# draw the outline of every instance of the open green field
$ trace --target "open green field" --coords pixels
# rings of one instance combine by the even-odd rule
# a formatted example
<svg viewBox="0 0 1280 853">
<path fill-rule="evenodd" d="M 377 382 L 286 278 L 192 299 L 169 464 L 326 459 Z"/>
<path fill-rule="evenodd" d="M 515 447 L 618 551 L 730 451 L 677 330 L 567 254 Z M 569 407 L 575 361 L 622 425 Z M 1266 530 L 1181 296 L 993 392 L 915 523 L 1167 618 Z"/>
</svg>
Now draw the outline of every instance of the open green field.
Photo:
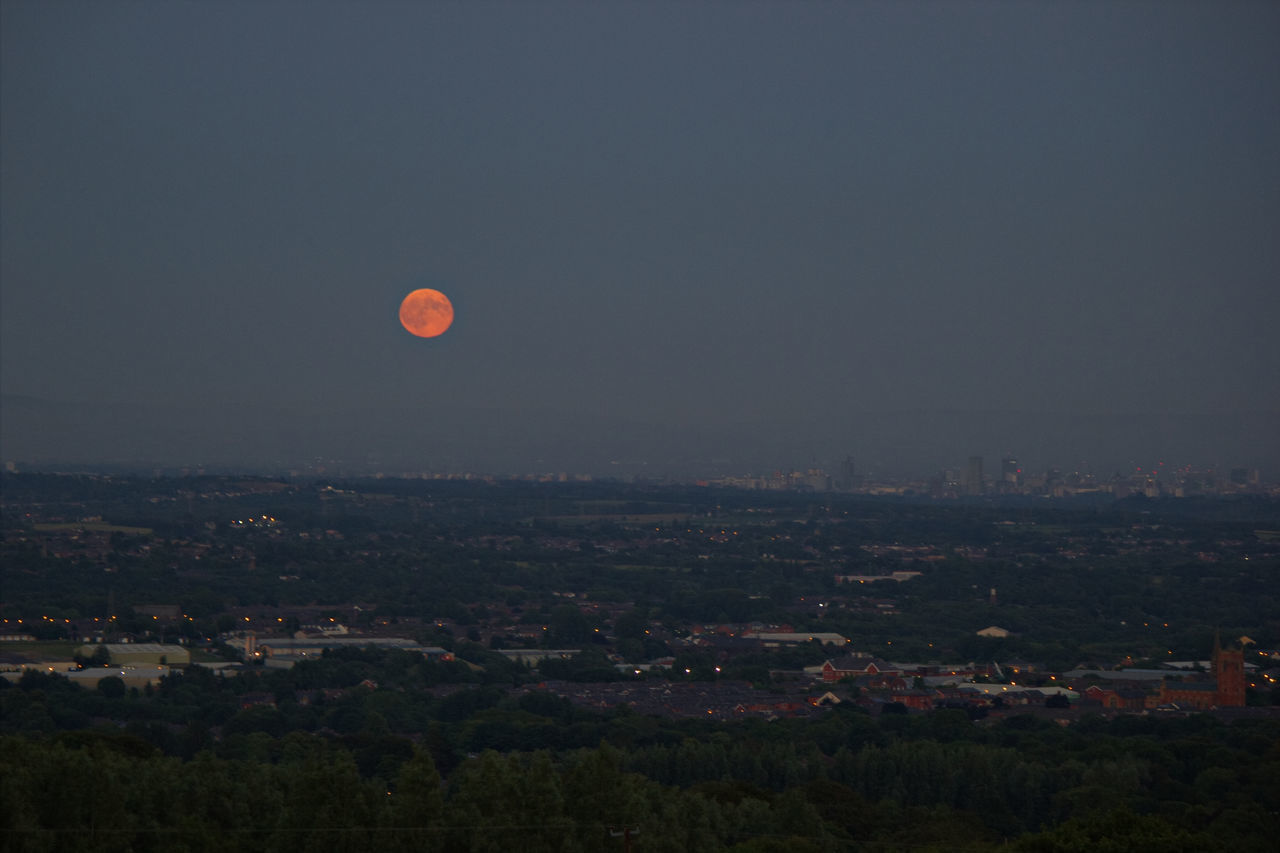
<svg viewBox="0 0 1280 853">
<path fill-rule="evenodd" d="M 0 649 L 5 652 L 18 655 L 28 660 L 71 659 L 80 647 L 80 643 L 65 641 L 35 641 L 33 642 L 16 642 L 3 644 Z"/>
<path fill-rule="evenodd" d="M 80 530 L 91 532 L 100 532 L 111 533 L 118 532 L 135 535 L 150 535 L 154 532 L 151 528 L 117 525 L 101 522 L 62 522 L 58 523 L 34 523 L 34 529 L 41 532 L 73 531 Z"/>
</svg>

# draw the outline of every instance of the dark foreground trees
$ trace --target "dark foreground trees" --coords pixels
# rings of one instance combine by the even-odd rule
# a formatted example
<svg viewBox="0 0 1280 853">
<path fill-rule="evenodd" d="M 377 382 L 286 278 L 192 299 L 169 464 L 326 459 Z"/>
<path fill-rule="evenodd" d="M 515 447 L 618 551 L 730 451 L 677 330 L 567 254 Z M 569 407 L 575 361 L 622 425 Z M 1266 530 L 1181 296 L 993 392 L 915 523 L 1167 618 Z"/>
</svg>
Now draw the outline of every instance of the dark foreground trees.
<svg viewBox="0 0 1280 853">
<path fill-rule="evenodd" d="M 597 720 L 604 739 L 597 747 L 456 755 L 449 745 L 471 721 L 436 726 L 418 745 L 392 735 L 343 737 L 294 731 L 278 739 L 263 732 L 231 736 L 185 760 L 117 728 L 0 737 L 0 848 L 16 851 L 290 851 L 300 849 L 418 851 L 586 851 L 623 849 L 610 830 L 632 827 L 634 851 L 1016 850 L 1040 853 L 1086 850 L 1267 851 L 1280 828 L 1280 729 L 1274 721 L 1245 721 L 1227 726 L 1207 718 L 1088 720 L 1066 730 L 1029 719 L 960 730 L 943 714 L 878 721 L 857 713 L 836 712 L 821 720 L 742 724 L 679 723 L 625 715 Z M 443 777 L 432 754 L 439 752 L 459 762 Z"/>
</svg>

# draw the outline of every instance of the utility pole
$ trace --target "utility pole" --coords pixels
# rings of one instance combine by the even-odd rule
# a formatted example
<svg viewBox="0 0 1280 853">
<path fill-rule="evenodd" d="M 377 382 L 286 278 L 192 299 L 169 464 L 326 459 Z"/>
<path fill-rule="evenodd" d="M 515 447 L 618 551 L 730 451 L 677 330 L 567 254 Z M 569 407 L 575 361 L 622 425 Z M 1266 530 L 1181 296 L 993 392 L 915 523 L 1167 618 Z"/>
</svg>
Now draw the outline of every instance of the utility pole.
<svg viewBox="0 0 1280 853">
<path fill-rule="evenodd" d="M 614 826 L 609 826 L 609 836 L 615 838 L 619 837 L 623 838 L 623 847 L 624 853 L 631 853 L 632 848 L 631 841 L 634 836 L 639 833 L 640 829 L 638 826 L 626 826 L 622 827 Z"/>
</svg>

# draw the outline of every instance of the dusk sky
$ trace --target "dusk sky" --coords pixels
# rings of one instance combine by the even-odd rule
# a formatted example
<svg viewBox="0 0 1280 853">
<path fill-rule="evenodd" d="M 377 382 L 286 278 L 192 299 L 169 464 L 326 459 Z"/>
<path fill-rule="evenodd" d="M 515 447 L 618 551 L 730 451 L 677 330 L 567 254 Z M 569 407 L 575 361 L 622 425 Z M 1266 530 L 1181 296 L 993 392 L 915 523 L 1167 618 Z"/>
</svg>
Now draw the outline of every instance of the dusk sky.
<svg viewBox="0 0 1280 853">
<path fill-rule="evenodd" d="M 4 461 L 291 464 L 316 457 L 397 469 L 664 471 L 710 465 L 738 471 L 834 464 L 849 453 L 864 470 L 919 471 L 1012 452 L 1032 466 L 1090 464 L 1107 473 L 1131 462 L 1280 468 L 1280 4 L 1221 2 L 470 3 L 4 2 L 0 6 L 0 375 Z M 396 319 L 401 297 L 420 286 L 445 291 L 457 314 L 440 338 L 411 337 Z"/>
</svg>

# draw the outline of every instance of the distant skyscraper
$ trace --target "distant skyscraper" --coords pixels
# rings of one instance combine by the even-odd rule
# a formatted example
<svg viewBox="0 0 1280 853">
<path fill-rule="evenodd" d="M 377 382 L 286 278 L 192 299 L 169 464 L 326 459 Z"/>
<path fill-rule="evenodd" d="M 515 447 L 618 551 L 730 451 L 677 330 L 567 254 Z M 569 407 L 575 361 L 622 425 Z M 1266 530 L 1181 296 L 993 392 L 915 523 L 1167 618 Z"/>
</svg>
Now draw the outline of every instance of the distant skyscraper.
<svg viewBox="0 0 1280 853">
<path fill-rule="evenodd" d="M 847 456 L 840 464 L 839 477 L 839 484 L 838 488 L 844 491 L 852 490 L 855 484 L 855 468 L 853 460 L 851 456 Z"/>
<path fill-rule="evenodd" d="M 968 465 L 965 483 L 966 493 L 972 495 L 980 495 L 984 493 L 983 456 L 971 456 L 968 461 Z"/>
<path fill-rule="evenodd" d="M 1022 478 L 1022 470 L 1017 459 L 1011 456 L 1006 456 L 1002 459 L 1001 466 L 1001 479 L 1004 484 L 1011 486 L 1017 486 L 1021 484 Z"/>
<path fill-rule="evenodd" d="M 1256 469 L 1240 468 L 1231 468 L 1229 478 L 1231 483 L 1236 486 L 1256 486 L 1260 483 L 1259 471 Z"/>
</svg>

